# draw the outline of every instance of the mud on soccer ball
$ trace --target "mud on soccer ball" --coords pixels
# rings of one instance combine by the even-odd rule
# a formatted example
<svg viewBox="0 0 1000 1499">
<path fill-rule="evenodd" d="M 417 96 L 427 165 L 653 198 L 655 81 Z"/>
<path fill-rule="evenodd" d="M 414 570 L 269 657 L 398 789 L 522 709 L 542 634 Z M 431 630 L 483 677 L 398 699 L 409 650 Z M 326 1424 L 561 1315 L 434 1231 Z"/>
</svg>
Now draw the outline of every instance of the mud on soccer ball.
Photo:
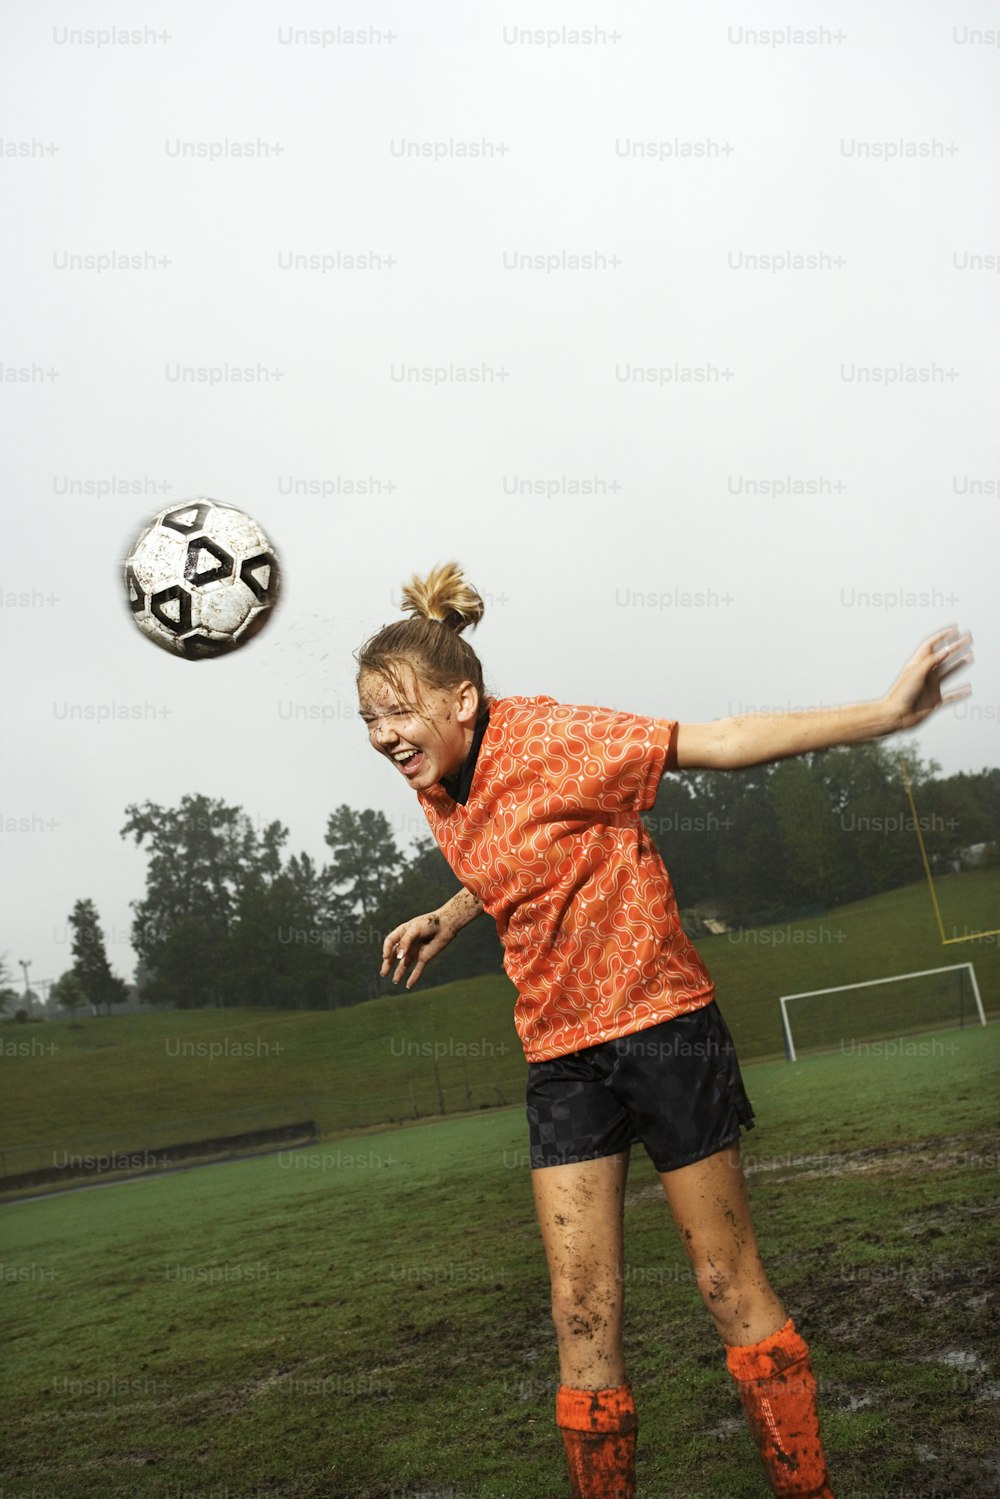
<svg viewBox="0 0 1000 1499">
<path fill-rule="evenodd" d="M 249 641 L 269 621 L 280 592 L 280 566 L 275 550 L 261 528 L 240 509 L 201 496 L 176 502 L 153 517 L 131 544 L 123 567 L 127 604 L 137 627 L 154 643 L 187 659 L 203 659 L 231 652 Z"/>
</svg>

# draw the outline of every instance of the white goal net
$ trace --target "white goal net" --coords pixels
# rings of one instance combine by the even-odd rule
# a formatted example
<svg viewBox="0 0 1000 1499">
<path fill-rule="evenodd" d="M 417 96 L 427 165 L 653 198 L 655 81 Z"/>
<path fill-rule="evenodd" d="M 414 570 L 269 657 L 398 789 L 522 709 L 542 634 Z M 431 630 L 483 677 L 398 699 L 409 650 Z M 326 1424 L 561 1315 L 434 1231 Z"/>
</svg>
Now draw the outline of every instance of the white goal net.
<svg viewBox="0 0 1000 1499">
<path fill-rule="evenodd" d="M 872 1040 L 986 1022 L 973 964 L 967 963 L 779 997 L 787 1058 L 794 1063 L 801 1055 L 838 1050 L 845 1052 Z"/>
</svg>

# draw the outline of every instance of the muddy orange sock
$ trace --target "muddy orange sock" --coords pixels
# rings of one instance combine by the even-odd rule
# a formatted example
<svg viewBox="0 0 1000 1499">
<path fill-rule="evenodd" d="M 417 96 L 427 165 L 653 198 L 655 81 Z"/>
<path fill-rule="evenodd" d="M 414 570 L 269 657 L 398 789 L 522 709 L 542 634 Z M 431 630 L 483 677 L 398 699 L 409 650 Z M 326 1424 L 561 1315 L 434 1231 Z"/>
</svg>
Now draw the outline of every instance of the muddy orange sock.
<svg viewBox="0 0 1000 1499">
<path fill-rule="evenodd" d="M 821 1441 L 816 1401 L 816 1381 L 809 1362 L 808 1348 L 790 1317 L 779 1330 L 754 1345 L 726 1346 L 726 1364 L 735 1381 L 773 1494 L 783 1496 L 797 1496 L 801 1499 L 833 1499 Z"/>
<path fill-rule="evenodd" d="M 593 1390 L 577 1389 L 563 1385 L 558 1388 L 556 1402 L 556 1422 L 562 1432 L 567 1458 L 573 1499 L 635 1499 L 635 1448 L 637 1421 L 633 1395 L 630 1385 L 624 1385 Z"/>
</svg>

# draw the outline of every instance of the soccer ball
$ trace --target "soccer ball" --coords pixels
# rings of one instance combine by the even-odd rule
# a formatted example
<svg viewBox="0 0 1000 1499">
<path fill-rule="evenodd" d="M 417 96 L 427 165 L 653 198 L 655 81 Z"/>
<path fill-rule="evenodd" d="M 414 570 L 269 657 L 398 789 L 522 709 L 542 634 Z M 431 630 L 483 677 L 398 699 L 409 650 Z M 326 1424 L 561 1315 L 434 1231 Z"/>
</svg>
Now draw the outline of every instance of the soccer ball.
<svg viewBox="0 0 1000 1499">
<path fill-rule="evenodd" d="M 128 605 L 137 626 L 154 644 L 192 660 L 214 657 L 240 647 L 263 627 L 271 616 L 281 585 L 278 558 L 266 536 L 251 518 L 237 508 L 200 496 L 178 502 L 154 516 L 132 544 L 123 568 Z"/>
</svg>

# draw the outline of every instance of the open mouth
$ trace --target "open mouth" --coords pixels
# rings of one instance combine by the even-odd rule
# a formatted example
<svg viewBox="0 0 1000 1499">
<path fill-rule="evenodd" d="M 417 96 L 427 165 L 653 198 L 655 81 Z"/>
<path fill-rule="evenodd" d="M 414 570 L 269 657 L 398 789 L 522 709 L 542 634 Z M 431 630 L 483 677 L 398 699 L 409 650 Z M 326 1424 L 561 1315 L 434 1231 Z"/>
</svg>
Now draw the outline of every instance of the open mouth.
<svg viewBox="0 0 1000 1499">
<path fill-rule="evenodd" d="M 410 774 L 414 773 L 421 768 L 424 760 L 424 755 L 422 751 L 416 750 L 409 753 L 409 755 L 396 760 L 396 764 L 400 767 L 404 774 Z"/>
</svg>

